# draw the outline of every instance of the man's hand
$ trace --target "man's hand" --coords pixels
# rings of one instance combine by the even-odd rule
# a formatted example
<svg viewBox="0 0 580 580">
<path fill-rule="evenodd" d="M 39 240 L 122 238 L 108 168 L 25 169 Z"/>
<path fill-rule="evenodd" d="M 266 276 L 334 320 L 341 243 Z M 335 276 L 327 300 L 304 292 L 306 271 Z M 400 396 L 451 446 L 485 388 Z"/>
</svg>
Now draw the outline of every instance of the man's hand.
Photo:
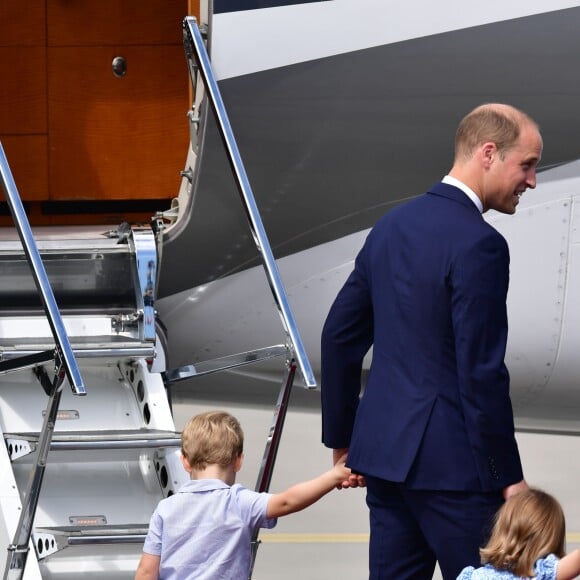
<svg viewBox="0 0 580 580">
<path fill-rule="evenodd" d="M 524 480 L 523 480 L 515 484 L 510 485 L 503 489 L 503 494 L 504 500 L 507 500 L 514 495 L 529 488 L 528 483 Z"/>
</svg>

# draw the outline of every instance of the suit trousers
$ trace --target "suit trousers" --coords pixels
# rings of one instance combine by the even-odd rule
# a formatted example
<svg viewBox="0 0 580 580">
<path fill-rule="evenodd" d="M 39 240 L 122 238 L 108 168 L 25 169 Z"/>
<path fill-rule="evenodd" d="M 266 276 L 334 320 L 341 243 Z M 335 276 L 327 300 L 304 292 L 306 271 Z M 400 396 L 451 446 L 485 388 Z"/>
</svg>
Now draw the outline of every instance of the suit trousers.
<svg viewBox="0 0 580 580">
<path fill-rule="evenodd" d="M 410 489 L 403 484 L 390 482 L 367 476 L 367 503 L 370 513 L 370 537 L 369 558 L 370 580 L 431 580 L 438 561 L 444 580 L 456 580 L 458 574 L 465 566 L 472 565 L 476 567 L 480 565 L 479 548 L 485 544 L 491 530 L 494 516 L 504 500 L 500 490 L 493 493 Z"/>
</svg>

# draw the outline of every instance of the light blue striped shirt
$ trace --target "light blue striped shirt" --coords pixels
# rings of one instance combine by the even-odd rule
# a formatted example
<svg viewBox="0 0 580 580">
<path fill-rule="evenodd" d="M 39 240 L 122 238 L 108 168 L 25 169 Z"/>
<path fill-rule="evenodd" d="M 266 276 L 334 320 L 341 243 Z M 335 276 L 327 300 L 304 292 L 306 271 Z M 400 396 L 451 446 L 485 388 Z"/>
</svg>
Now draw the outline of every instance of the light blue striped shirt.
<svg viewBox="0 0 580 580">
<path fill-rule="evenodd" d="M 145 540 L 143 551 L 149 554 L 160 556 L 160 580 L 240 580 L 248 578 L 251 561 L 251 539 L 255 529 L 275 527 L 277 520 L 266 518 L 267 504 L 271 494 L 253 492 L 236 483 L 231 487 L 219 479 L 189 480 L 177 493 L 161 501 L 150 520 L 149 531 Z"/>
</svg>

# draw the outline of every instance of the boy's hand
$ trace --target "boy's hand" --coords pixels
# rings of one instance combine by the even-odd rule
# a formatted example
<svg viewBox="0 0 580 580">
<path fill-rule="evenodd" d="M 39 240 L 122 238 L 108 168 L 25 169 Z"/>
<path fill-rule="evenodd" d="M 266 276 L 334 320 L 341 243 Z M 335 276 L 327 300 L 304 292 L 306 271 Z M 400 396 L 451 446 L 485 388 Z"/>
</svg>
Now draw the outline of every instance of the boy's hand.
<svg viewBox="0 0 580 580">
<path fill-rule="evenodd" d="M 337 485 L 337 489 L 343 489 L 359 487 L 366 487 L 364 476 L 354 473 L 345 465 L 348 453 L 348 448 L 344 449 L 333 449 L 333 457 L 334 469 L 339 471 L 344 479 Z"/>
</svg>

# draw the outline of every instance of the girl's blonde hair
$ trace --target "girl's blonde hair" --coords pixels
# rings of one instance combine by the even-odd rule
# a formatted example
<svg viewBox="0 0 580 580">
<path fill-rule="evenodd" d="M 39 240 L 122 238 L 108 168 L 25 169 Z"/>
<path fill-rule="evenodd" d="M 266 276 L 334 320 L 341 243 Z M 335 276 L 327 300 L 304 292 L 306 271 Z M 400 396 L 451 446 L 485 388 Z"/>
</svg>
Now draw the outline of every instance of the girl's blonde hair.
<svg viewBox="0 0 580 580">
<path fill-rule="evenodd" d="M 565 518 L 559 502 L 552 496 L 538 489 L 530 488 L 513 496 L 501 507 L 496 516 L 493 530 L 488 543 L 480 552 L 483 564 L 489 563 L 498 570 L 507 570 L 517 576 L 529 577 L 534 575 L 533 567 L 536 560 L 552 553 L 562 558 L 565 553 Z"/>
<path fill-rule="evenodd" d="M 182 433 L 182 453 L 192 468 L 198 470 L 205 469 L 208 465 L 215 464 L 226 467 L 234 462 L 243 452 L 244 435 L 241 426 L 237 419 L 228 413 L 219 411 L 211 411 L 194 416 L 187 424 Z"/>
</svg>

